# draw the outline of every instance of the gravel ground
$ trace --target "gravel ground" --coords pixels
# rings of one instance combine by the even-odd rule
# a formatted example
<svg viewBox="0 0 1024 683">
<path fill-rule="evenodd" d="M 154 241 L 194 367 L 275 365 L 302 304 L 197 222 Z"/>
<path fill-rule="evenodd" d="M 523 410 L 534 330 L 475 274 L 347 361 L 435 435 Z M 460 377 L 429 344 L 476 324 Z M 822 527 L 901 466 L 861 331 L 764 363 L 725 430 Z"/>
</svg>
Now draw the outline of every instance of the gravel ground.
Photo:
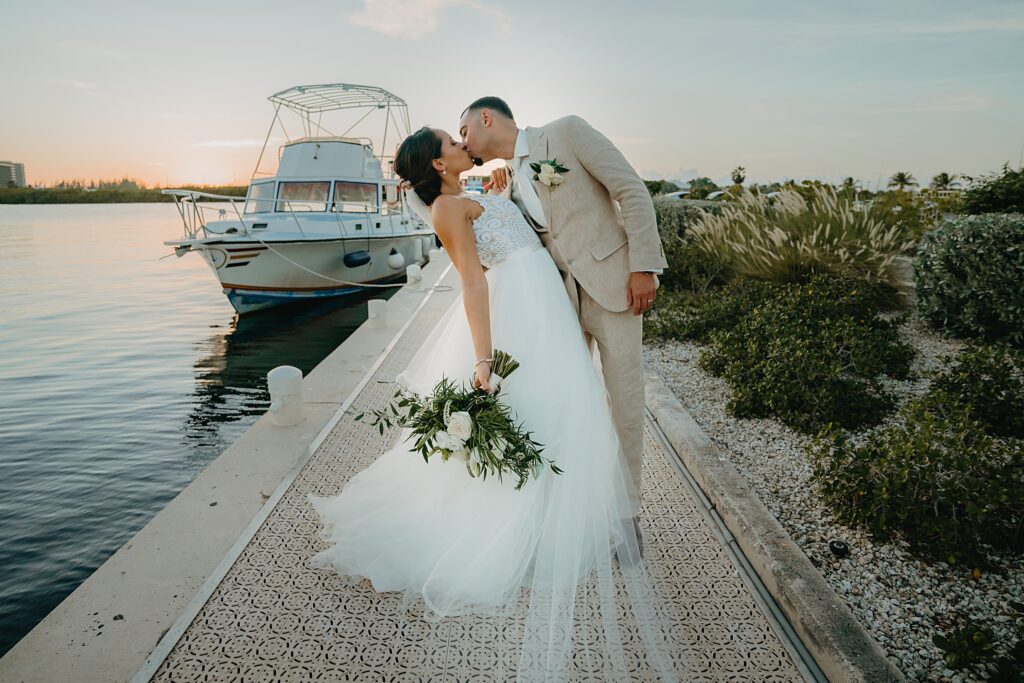
<svg viewBox="0 0 1024 683">
<path fill-rule="evenodd" d="M 993 558 L 1000 571 L 973 578 L 970 569 L 952 567 L 943 562 L 927 564 L 907 552 L 905 542 L 883 543 L 872 540 L 866 533 L 837 523 L 819 499 L 811 475 L 811 466 L 801 449 L 812 439 L 770 419 L 738 419 L 726 414 L 725 405 L 730 393 L 727 383 L 698 369 L 697 361 L 701 345 L 687 341 L 645 342 L 644 354 L 647 368 L 659 374 L 700 426 L 746 478 L 758 496 L 878 642 L 911 681 L 985 681 L 976 674 L 952 671 L 943 664 L 941 651 L 930 641 L 933 634 L 950 630 L 953 613 L 964 612 L 994 628 L 1000 654 L 1010 642 L 1013 623 L 1007 600 L 1024 601 L 1024 558 Z M 941 354 L 954 354 L 962 344 L 931 329 L 914 316 L 903 327 L 903 335 L 919 351 L 913 367 L 918 378 L 907 381 L 887 380 L 886 386 L 907 400 L 925 393 L 929 380 L 923 372 L 942 369 Z M 826 545 L 834 538 L 848 542 L 851 555 L 841 560 L 833 556 Z"/>
</svg>

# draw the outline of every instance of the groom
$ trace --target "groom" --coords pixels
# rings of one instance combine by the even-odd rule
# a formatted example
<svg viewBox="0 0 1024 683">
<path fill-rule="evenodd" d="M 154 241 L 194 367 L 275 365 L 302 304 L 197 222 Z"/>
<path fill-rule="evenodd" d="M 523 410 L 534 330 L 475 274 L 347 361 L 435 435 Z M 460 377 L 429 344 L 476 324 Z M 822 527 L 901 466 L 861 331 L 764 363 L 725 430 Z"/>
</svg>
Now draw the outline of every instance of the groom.
<svg viewBox="0 0 1024 683">
<path fill-rule="evenodd" d="M 639 541 L 640 488 L 643 453 L 644 384 L 642 346 L 642 318 L 654 301 L 659 281 L 657 276 L 668 265 L 663 251 L 650 192 L 622 154 L 607 138 L 574 114 L 538 127 L 519 128 L 508 105 L 499 97 L 483 97 L 470 104 L 459 119 L 462 145 L 478 165 L 494 159 L 504 159 L 511 174 L 512 198 L 536 231 L 558 267 L 590 348 L 596 342 L 614 421 L 636 489 L 629 496 Z M 530 166 L 549 161 L 538 174 Z"/>
</svg>

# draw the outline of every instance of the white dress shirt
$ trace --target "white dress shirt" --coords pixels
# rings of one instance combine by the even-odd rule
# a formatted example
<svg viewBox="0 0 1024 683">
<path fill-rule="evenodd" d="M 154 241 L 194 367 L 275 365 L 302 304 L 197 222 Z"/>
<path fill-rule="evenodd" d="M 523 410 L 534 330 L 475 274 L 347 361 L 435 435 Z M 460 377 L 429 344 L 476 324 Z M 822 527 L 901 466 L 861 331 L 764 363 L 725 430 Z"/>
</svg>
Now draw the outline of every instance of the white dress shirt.
<svg viewBox="0 0 1024 683">
<path fill-rule="evenodd" d="M 548 226 L 540 199 L 531 180 L 532 171 L 526 161 L 529 155 L 529 149 L 527 133 L 523 129 L 519 129 L 515 145 L 513 157 L 505 161 L 513 172 L 513 181 L 510 196 L 513 202 L 517 204 L 522 212 L 535 222 L 538 227 L 546 230 Z"/>
</svg>

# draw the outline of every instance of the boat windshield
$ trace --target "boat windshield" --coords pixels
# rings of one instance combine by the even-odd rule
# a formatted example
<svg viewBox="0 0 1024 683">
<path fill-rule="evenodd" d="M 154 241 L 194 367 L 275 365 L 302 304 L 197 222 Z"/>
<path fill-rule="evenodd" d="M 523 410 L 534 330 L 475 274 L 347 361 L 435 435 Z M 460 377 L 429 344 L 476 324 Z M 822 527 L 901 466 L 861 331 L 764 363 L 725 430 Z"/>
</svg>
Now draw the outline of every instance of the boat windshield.
<svg viewBox="0 0 1024 683">
<path fill-rule="evenodd" d="M 376 213 L 378 209 L 378 185 L 374 183 L 368 183 L 338 180 L 334 182 L 335 188 L 333 206 L 333 211 L 348 213 Z"/>
<path fill-rule="evenodd" d="M 251 184 L 244 210 L 245 213 L 256 213 L 272 211 L 275 188 L 275 181 L 266 181 Z"/>
<path fill-rule="evenodd" d="M 278 200 L 276 211 L 293 211 L 322 212 L 326 211 L 328 195 L 330 185 L 329 181 L 284 181 L 279 183 L 277 195 Z"/>
</svg>

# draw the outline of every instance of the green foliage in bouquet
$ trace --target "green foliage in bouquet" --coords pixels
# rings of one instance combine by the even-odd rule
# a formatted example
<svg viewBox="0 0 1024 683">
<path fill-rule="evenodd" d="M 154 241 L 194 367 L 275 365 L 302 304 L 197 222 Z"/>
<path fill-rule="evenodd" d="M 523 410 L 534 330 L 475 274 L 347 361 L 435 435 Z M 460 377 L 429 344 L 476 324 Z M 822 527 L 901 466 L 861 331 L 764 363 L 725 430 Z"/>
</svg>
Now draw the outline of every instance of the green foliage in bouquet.
<svg viewBox="0 0 1024 683">
<path fill-rule="evenodd" d="M 376 419 L 371 424 L 378 427 L 382 435 L 385 427 L 396 426 L 413 429 L 410 438 L 417 437 L 413 448 L 428 462 L 431 455 L 440 452 L 443 462 L 454 456 L 464 461 L 470 476 L 484 478 L 495 474 L 501 481 L 503 473 L 510 472 L 517 477 L 516 490 L 521 489 L 532 475 L 538 477 L 545 461 L 557 475 L 564 472 L 541 454 L 543 444 L 532 439 L 530 432 L 515 424 L 508 407 L 497 399 L 503 381 L 519 367 L 519 363 L 506 352 L 495 349 L 493 353 L 492 375 L 497 385 L 493 394 L 456 385 L 454 380 L 444 377 L 438 382 L 429 396 L 421 396 L 400 387 L 386 409 L 369 411 Z M 361 413 L 354 418 L 361 421 L 367 413 Z"/>
</svg>

